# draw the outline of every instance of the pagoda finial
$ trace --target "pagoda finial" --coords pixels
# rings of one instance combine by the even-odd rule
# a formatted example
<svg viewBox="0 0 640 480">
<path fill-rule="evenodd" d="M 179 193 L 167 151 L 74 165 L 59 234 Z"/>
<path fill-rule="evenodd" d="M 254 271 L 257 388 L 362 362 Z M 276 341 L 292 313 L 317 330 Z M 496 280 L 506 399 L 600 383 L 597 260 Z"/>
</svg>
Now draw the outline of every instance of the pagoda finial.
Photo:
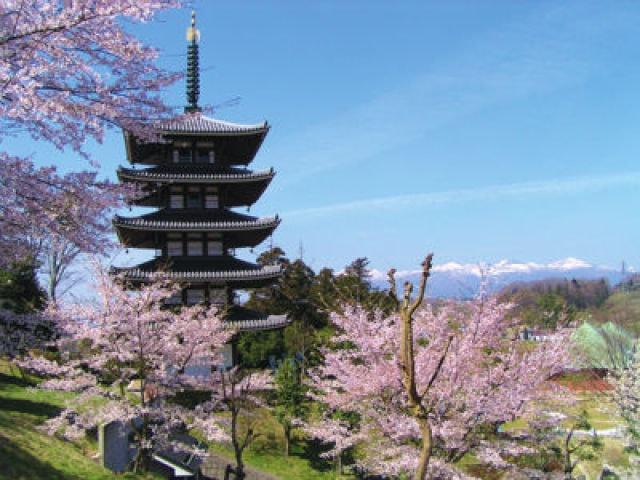
<svg viewBox="0 0 640 480">
<path fill-rule="evenodd" d="M 188 42 L 187 59 L 186 86 L 187 105 L 185 108 L 185 113 L 200 112 L 200 107 L 198 106 L 199 90 L 199 49 L 198 45 L 200 36 L 200 32 L 196 27 L 196 13 L 192 10 L 191 22 L 191 26 L 187 29 L 186 38 Z"/>
</svg>

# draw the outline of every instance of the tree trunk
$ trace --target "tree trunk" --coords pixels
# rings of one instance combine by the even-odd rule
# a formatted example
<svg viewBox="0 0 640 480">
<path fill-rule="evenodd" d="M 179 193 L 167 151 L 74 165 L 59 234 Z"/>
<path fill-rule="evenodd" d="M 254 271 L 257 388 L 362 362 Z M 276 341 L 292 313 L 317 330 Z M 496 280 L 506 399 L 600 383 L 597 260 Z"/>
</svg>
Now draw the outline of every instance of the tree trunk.
<svg viewBox="0 0 640 480">
<path fill-rule="evenodd" d="M 56 297 L 57 283 L 55 278 L 53 277 L 56 276 L 52 273 L 49 280 L 48 289 L 48 293 L 50 301 L 54 304 L 57 304 Z"/>
<path fill-rule="evenodd" d="M 572 480 L 573 478 L 572 472 L 574 468 L 572 464 L 570 446 L 571 439 L 573 435 L 573 427 L 567 435 L 565 439 L 565 446 L 564 444 L 565 450 L 564 452 L 565 456 L 565 463 L 564 468 L 565 480 Z"/>
<path fill-rule="evenodd" d="M 242 480 L 245 478 L 244 465 L 242 457 L 242 452 L 240 449 L 236 449 L 235 455 L 236 461 L 236 467 L 235 472 L 236 476 L 236 480 Z"/>
<path fill-rule="evenodd" d="M 147 430 L 148 422 L 146 416 L 143 416 L 141 425 L 139 431 L 135 426 L 133 419 L 130 423 L 137 432 L 138 442 L 136 454 L 133 461 L 133 467 L 132 469 L 134 473 L 144 473 L 148 471 L 151 459 L 152 450 L 142 446 L 147 444 L 146 439 L 147 441 L 148 428 Z"/>
<path fill-rule="evenodd" d="M 422 394 L 418 393 L 416 377 L 413 326 L 413 315 L 423 302 L 427 283 L 432 264 L 432 254 L 428 254 L 422 264 L 423 270 L 417 296 L 412 302 L 411 298 L 413 286 L 410 282 L 405 282 L 402 300 L 397 297 L 395 278 L 395 269 L 391 269 L 388 273 L 390 288 L 390 294 L 395 303 L 401 322 L 400 350 L 399 355 L 402 372 L 402 383 L 407 397 L 407 401 L 410 413 L 418 422 L 421 433 L 422 447 L 414 478 L 416 480 L 425 480 L 432 452 L 432 432 L 429 420 L 429 410 L 423 405 L 423 398 L 428 392 L 430 387 L 436 379 L 445 360 L 452 337 L 448 341 L 436 367 Z"/>
<path fill-rule="evenodd" d="M 565 465 L 564 471 L 565 475 L 564 476 L 565 480 L 573 480 L 573 474 L 572 476 L 573 469 L 571 465 L 571 461 L 570 456 L 569 454 L 566 454 Z"/>
<path fill-rule="evenodd" d="M 285 425 L 284 428 L 285 449 L 285 457 L 289 457 L 290 444 L 291 428 L 289 425 Z"/>
<path fill-rule="evenodd" d="M 238 441 L 237 423 L 238 419 L 238 410 L 233 405 L 231 408 L 231 423 L 232 443 L 234 448 L 234 452 L 236 461 L 236 469 L 235 467 L 236 480 L 243 480 L 245 475 L 244 471 L 244 467 L 242 455 L 243 455 L 243 450 L 241 446 Z"/>
<path fill-rule="evenodd" d="M 432 451 L 432 432 L 431 427 L 427 418 L 419 418 L 418 420 L 421 432 L 422 440 L 422 446 L 418 465 L 415 476 L 415 480 L 425 480 Z"/>
</svg>

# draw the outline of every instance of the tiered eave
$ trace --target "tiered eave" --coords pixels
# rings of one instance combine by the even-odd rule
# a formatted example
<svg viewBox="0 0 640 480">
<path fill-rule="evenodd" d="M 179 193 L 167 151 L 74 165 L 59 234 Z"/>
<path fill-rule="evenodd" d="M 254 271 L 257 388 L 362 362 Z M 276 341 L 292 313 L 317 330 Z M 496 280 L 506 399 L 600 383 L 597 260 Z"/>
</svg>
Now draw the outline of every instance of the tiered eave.
<svg viewBox="0 0 640 480">
<path fill-rule="evenodd" d="M 119 180 L 124 183 L 133 183 L 140 187 L 140 196 L 132 201 L 134 205 L 159 207 L 163 205 L 170 187 L 177 184 L 200 185 L 216 186 L 221 194 L 225 199 L 225 204 L 230 207 L 245 206 L 251 206 L 260 198 L 276 174 L 273 169 L 254 172 L 250 170 L 237 168 L 221 168 L 208 164 L 195 164 L 183 165 L 170 163 L 144 169 L 126 168 L 120 167 L 117 172 Z"/>
<path fill-rule="evenodd" d="M 248 165 L 254 158 L 270 128 L 267 122 L 254 125 L 245 125 L 222 121 L 208 117 L 199 112 L 185 114 L 175 119 L 165 120 L 155 125 L 155 131 L 161 136 L 160 140 L 149 142 L 141 141 L 129 133 L 125 132 L 125 141 L 127 156 L 130 162 L 153 165 L 163 164 L 167 154 L 175 145 L 185 141 L 194 143 L 216 136 L 216 157 L 219 165 Z"/>
</svg>

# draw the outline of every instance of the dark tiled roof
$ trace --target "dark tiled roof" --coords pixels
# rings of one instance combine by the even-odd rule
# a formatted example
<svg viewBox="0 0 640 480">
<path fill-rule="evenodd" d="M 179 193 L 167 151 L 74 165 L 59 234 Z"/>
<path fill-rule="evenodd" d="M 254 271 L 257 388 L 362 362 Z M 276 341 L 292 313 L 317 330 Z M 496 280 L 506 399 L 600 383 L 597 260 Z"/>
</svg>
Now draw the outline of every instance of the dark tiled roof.
<svg viewBox="0 0 640 480">
<path fill-rule="evenodd" d="M 240 331 L 247 331 L 266 330 L 283 328 L 291 323 L 291 320 L 285 315 L 270 315 L 264 318 L 250 319 L 228 320 L 229 326 Z"/>
<path fill-rule="evenodd" d="M 260 124 L 252 125 L 243 125 L 215 119 L 206 116 L 198 113 L 184 115 L 173 119 L 166 120 L 159 122 L 156 126 L 159 131 L 166 134 L 199 134 L 203 133 L 210 134 L 246 134 L 266 132 L 269 128 L 266 121 Z"/>
<path fill-rule="evenodd" d="M 248 181 L 269 180 L 275 175 L 273 169 L 262 171 L 253 172 L 248 170 L 231 168 L 220 170 L 210 165 L 202 164 L 164 164 L 159 166 L 147 169 L 131 169 L 120 167 L 117 172 L 120 179 L 126 179 L 150 181 L 172 181 L 177 180 L 190 182 L 207 181 L 213 181 L 219 183 L 240 183 Z"/>
<path fill-rule="evenodd" d="M 113 222 L 116 227 L 123 227 L 144 230 L 160 230 L 164 231 L 179 230 L 194 230 L 198 231 L 209 230 L 219 231 L 224 230 L 232 231 L 239 230 L 249 230 L 269 228 L 274 228 L 281 222 L 277 216 L 260 218 L 241 214 L 223 209 L 164 209 L 143 216 L 130 218 L 115 216 Z"/>
<path fill-rule="evenodd" d="M 114 268 L 113 273 L 118 274 L 123 273 L 126 279 L 144 281 L 149 280 L 157 276 L 176 280 L 193 281 L 255 280 L 266 279 L 274 279 L 279 277 L 281 272 L 281 266 L 262 266 L 240 260 L 230 256 L 220 256 L 216 257 L 178 257 L 170 259 L 159 257 L 131 268 Z"/>
<path fill-rule="evenodd" d="M 241 331 L 264 330 L 281 328 L 287 325 L 292 321 L 285 315 L 266 315 L 238 305 L 234 305 L 230 307 L 225 316 L 225 320 L 231 327 Z"/>
</svg>

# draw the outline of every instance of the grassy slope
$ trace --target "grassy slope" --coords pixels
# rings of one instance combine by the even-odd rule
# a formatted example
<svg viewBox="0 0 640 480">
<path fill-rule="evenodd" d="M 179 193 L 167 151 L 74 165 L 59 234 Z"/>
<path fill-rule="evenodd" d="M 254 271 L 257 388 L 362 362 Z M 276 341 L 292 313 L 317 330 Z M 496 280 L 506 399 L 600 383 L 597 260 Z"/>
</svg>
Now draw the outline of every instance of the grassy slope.
<svg viewBox="0 0 640 480">
<path fill-rule="evenodd" d="M 131 475 L 116 476 L 90 458 L 95 456 L 95 445 L 89 442 L 78 445 L 52 437 L 38 431 L 37 427 L 47 419 L 56 415 L 64 408 L 65 401 L 71 394 L 33 389 L 33 384 L 23 380 L 15 372 L 11 372 L 5 362 L 0 361 L 0 480 L 30 480 L 40 478 L 50 480 L 97 480 L 117 478 L 156 478 Z M 304 448 L 307 444 L 301 443 L 292 446 L 292 455 L 286 460 L 282 454 L 282 434 L 278 424 L 271 416 L 264 416 L 260 426 L 263 435 L 246 454 L 246 464 L 285 480 L 336 479 L 330 465 L 308 459 L 315 456 Z M 213 445 L 212 450 L 231 459 L 232 451 L 229 446 Z"/>
<path fill-rule="evenodd" d="M 38 431 L 37 427 L 47 419 L 58 414 L 64 406 L 65 399 L 69 398 L 69 394 L 45 391 L 34 388 L 9 370 L 6 363 L 0 361 L 0 479 L 23 480 L 43 479 L 52 480 L 98 480 L 114 478 L 114 474 L 108 470 L 103 468 L 89 457 L 96 453 L 89 442 L 81 446 L 52 437 Z M 145 478 L 126 475 L 117 478 Z"/>
<path fill-rule="evenodd" d="M 577 414 L 581 411 L 585 410 L 593 427 L 599 430 L 614 428 L 622 424 L 621 418 L 616 414 L 614 406 L 610 399 L 606 395 L 585 393 L 581 395 L 579 401 L 574 405 L 564 405 L 560 404 L 552 406 L 549 410 L 573 414 Z M 624 450 L 623 442 L 619 438 L 601 437 L 605 446 L 593 459 L 580 462 L 575 474 L 584 474 L 587 479 L 596 479 L 601 471 L 604 463 L 614 467 L 627 468 L 629 464 L 628 455 Z M 505 431 L 515 431 L 527 429 L 527 422 L 520 418 L 505 425 Z M 569 426 L 567 422 L 563 422 L 565 427 Z"/>
<path fill-rule="evenodd" d="M 592 310 L 591 315 L 596 323 L 604 323 L 611 321 L 623 327 L 636 336 L 640 336 L 640 290 L 636 290 L 629 292 L 617 292 L 611 295 L 602 307 Z"/>
<path fill-rule="evenodd" d="M 283 456 L 284 446 L 284 437 L 280 425 L 273 416 L 263 411 L 258 422 L 255 426 L 260 435 L 244 454 L 245 463 L 249 466 L 272 475 L 283 480 L 332 480 L 338 478 L 347 479 L 355 477 L 344 475 L 337 478 L 332 463 L 320 460 L 318 456 L 318 451 L 314 450 L 312 445 L 302 440 L 294 441 L 291 446 L 291 452 L 288 458 Z M 211 444 L 210 450 L 229 459 L 229 463 L 233 463 L 233 450 L 231 445 Z"/>
</svg>

